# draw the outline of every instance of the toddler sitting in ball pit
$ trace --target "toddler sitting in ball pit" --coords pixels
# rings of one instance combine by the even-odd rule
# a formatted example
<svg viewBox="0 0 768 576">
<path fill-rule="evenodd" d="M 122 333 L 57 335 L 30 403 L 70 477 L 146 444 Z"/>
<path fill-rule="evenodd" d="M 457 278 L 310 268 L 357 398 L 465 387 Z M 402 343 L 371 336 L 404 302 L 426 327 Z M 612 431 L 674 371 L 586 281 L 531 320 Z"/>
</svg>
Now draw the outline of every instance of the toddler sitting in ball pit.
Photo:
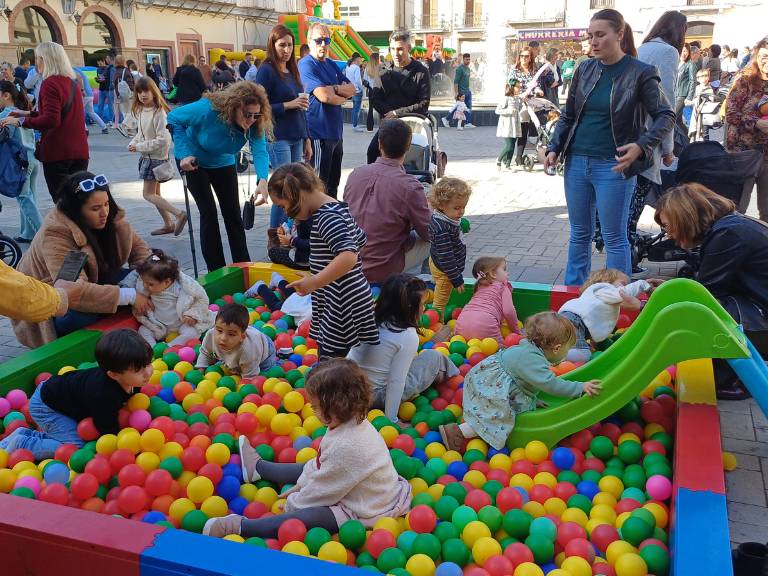
<svg viewBox="0 0 768 576">
<path fill-rule="evenodd" d="M 220 538 L 234 533 L 244 537 L 276 538 L 281 525 L 289 519 L 300 519 L 307 528 L 321 527 L 335 534 L 346 520 L 358 520 L 367 527 L 373 527 L 380 518 L 403 516 L 410 508 L 412 489 L 408 481 L 397 474 L 383 438 L 366 418 L 371 398 L 371 387 L 364 374 L 354 362 L 344 359 L 329 359 L 317 365 L 306 379 L 307 396 L 317 416 L 328 428 L 319 445 L 317 457 L 303 464 L 276 463 L 263 460 L 244 435 L 239 441 L 243 481 L 256 482 L 263 479 L 292 487 L 280 495 L 285 499 L 284 514 L 251 520 L 235 514 L 207 520 L 202 533 Z"/>
<path fill-rule="evenodd" d="M 567 355 L 567 360 L 574 362 L 587 362 L 591 356 L 591 348 L 586 339 L 590 338 L 596 345 L 604 341 L 613 333 L 622 307 L 626 310 L 639 310 L 643 304 L 636 296 L 652 290 L 654 284 L 659 284 L 661 280 L 640 280 L 630 283 L 627 275 L 617 269 L 604 269 L 593 272 L 581 287 L 579 297 L 568 301 L 561 306 L 559 312 L 573 323 L 577 333 L 576 342 Z"/>
<path fill-rule="evenodd" d="M 119 431 L 118 412 L 137 389 L 147 384 L 152 373 L 152 351 L 147 342 L 133 330 L 117 329 L 104 334 L 95 346 L 95 356 L 98 366 L 90 369 L 71 371 L 58 376 L 53 376 L 39 385 L 29 401 L 29 412 L 39 429 L 19 428 L 0 442 L 0 449 L 10 453 L 21 448 L 31 451 L 36 461 L 53 458 L 56 451 L 62 444 L 73 444 L 81 447 L 84 442 L 77 430 L 79 421 L 90 417 L 100 434 L 115 434 Z"/>
<path fill-rule="evenodd" d="M 538 396 L 541 390 L 553 395 L 574 398 L 586 394 L 590 396 L 600 394 L 600 381 L 594 380 L 583 383 L 565 380 L 555 376 L 549 368 L 550 364 L 556 364 L 564 360 L 569 350 L 576 341 L 576 331 L 572 323 L 563 316 L 553 312 L 542 312 L 529 317 L 525 324 L 526 337 L 519 345 L 508 348 L 485 359 L 470 370 L 464 381 L 463 408 L 464 424 L 445 424 L 439 428 L 444 444 L 451 450 L 461 450 L 465 439 L 479 436 L 497 450 L 502 449 L 514 427 L 517 414 L 536 409 Z"/>
<path fill-rule="evenodd" d="M 135 316 L 141 325 L 138 330 L 139 334 L 153 347 L 159 339 L 165 339 L 169 333 L 176 333 L 177 337 L 170 342 L 170 346 L 181 345 L 198 337 L 213 326 L 213 314 L 209 309 L 209 300 L 206 292 L 194 279 L 180 271 L 178 260 L 155 248 L 153 254 L 137 266 L 138 279 L 136 283 L 136 292 L 147 295 L 154 306 L 144 314 Z"/>
<path fill-rule="evenodd" d="M 223 306 L 217 314 L 214 326 L 204 335 L 195 368 L 206 368 L 218 362 L 232 373 L 240 375 L 245 378 L 252 378 L 269 369 L 277 363 L 275 346 L 269 338 L 257 329 L 250 326 L 250 317 L 247 307 L 234 303 Z"/>
</svg>

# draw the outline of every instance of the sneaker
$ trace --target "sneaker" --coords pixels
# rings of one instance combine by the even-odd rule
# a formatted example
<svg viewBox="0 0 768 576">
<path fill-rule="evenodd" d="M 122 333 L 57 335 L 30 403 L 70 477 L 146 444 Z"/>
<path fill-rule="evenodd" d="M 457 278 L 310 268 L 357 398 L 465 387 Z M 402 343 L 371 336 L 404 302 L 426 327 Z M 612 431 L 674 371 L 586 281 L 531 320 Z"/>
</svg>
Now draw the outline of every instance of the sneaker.
<svg viewBox="0 0 768 576">
<path fill-rule="evenodd" d="M 477 127 L 471 123 L 466 123 L 465 126 L 466 128 L 471 129 L 473 129 Z"/>
<path fill-rule="evenodd" d="M 169 234 L 173 232 L 174 232 L 174 226 L 169 224 L 168 225 L 150 232 L 151 236 L 157 236 Z"/>
<path fill-rule="evenodd" d="M 365 130 L 363 127 L 359 126 L 355 126 L 354 128 L 353 126 L 353 131 L 356 132 L 361 133 L 365 131 Z"/>
<path fill-rule="evenodd" d="M 108 127 L 104 127 L 101 131 L 102 134 L 109 134 L 109 129 Z"/>
<path fill-rule="evenodd" d="M 265 285 L 264 281 L 258 280 L 249 288 L 243 294 L 248 298 L 254 298 L 258 295 L 258 291 L 260 287 Z M 244 439 L 244 436 L 240 437 Z"/>
<path fill-rule="evenodd" d="M 244 482 L 255 482 L 261 479 L 261 477 L 256 468 L 258 463 L 261 458 L 257 451 L 251 445 L 248 439 L 245 435 L 241 435 L 239 439 L 239 451 L 241 462 L 241 468 Z"/>
<path fill-rule="evenodd" d="M 448 117 L 442 117 L 441 120 L 442 123 L 445 128 L 449 128 L 450 127 L 449 120 L 446 118 Z"/>
<path fill-rule="evenodd" d="M 241 527 L 243 517 L 236 514 L 231 514 L 226 516 L 208 519 L 203 528 L 203 535 L 219 538 L 233 534 L 240 535 Z"/>
<path fill-rule="evenodd" d="M 123 137 L 128 138 L 130 137 L 126 129 L 121 125 L 116 125 L 116 129 Z"/>
<path fill-rule="evenodd" d="M 439 426 L 439 433 L 444 444 L 449 450 L 460 451 L 464 445 L 465 439 L 460 429 L 458 424 L 452 423 Z"/>
<path fill-rule="evenodd" d="M 184 211 L 176 217 L 176 222 L 174 228 L 174 236 L 179 236 L 182 232 L 186 225 L 188 220 L 188 213 Z"/>
<path fill-rule="evenodd" d="M 269 286 L 270 289 L 274 289 L 278 287 L 279 283 L 285 280 L 279 273 L 275 272 L 273 272 L 270 279 Z"/>
<path fill-rule="evenodd" d="M 460 126 L 458 126 L 457 129 L 459 131 L 463 131 L 464 129 L 464 127 Z"/>
</svg>

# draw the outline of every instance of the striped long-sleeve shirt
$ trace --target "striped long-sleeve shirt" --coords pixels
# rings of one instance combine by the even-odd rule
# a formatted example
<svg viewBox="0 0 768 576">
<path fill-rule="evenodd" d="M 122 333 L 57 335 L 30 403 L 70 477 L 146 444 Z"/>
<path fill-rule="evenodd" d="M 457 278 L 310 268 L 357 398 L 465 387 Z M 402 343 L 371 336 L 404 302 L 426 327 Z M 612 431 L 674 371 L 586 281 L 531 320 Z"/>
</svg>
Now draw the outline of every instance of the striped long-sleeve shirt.
<svg viewBox="0 0 768 576">
<path fill-rule="evenodd" d="M 431 245 L 430 255 L 435 266 L 449 277 L 454 287 L 463 286 L 463 274 L 466 258 L 466 246 L 462 241 L 459 221 L 451 219 L 439 211 L 434 210 L 429 226 L 429 233 Z"/>
</svg>

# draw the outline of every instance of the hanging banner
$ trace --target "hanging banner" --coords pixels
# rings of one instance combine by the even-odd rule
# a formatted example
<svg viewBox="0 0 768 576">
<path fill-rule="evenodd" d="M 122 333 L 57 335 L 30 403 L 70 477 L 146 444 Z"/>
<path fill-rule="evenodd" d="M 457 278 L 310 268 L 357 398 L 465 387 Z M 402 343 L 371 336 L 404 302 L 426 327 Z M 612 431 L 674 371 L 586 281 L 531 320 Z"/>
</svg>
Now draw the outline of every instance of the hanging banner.
<svg viewBox="0 0 768 576">
<path fill-rule="evenodd" d="M 443 37 L 440 35 L 431 34 L 427 34 L 426 37 L 427 54 L 430 58 L 435 52 L 442 53 L 443 51 Z"/>
<path fill-rule="evenodd" d="M 588 29 L 584 28 L 554 28 L 550 29 L 517 30 L 517 39 L 520 41 L 532 41 L 575 40 L 581 40 L 586 36 Z"/>
</svg>

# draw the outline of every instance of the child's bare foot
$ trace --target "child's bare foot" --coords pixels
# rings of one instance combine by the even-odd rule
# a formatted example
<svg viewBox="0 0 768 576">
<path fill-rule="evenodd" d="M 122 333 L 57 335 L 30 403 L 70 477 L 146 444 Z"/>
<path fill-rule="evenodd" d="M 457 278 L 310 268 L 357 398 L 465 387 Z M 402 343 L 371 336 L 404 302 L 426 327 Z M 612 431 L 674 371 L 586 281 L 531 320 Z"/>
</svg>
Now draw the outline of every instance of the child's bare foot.
<svg viewBox="0 0 768 576">
<path fill-rule="evenodd" d="M 443 342 L 449 340 L 452 335 L 452 331 L 450 327 L 446 324 L 441 327 L 440 329 L 435 332 L 430 342 L 437 343 Z"/>
<path fill-rule="evenodd" d="M 231 514 L 223 517 L 212 518 L 207 521 L 206 522 L 203 529 L 203 535 L 221 538 L 228 535 L 235 534 L 239 535 L 241 530 L 242 516 L 235 514 Z"/>
<path fill-rule="evenodd" d="M 248 439 L 244 434 L 239 439 L 239 450 L 241 462 L 241 468 L 244 482 L 256 482 L 262 478 L 256 469 L 256 467 L 261 458 L 257 451 L 251 445 Z"/>
<path fill-rule="evenodd" d="M 465 439 L 460 429 L 458 424 L 452 423 L 439 426 L 439 431 L 444 444 L 449 450 L 459 451 L 462 449 Z"/>
</svg>

